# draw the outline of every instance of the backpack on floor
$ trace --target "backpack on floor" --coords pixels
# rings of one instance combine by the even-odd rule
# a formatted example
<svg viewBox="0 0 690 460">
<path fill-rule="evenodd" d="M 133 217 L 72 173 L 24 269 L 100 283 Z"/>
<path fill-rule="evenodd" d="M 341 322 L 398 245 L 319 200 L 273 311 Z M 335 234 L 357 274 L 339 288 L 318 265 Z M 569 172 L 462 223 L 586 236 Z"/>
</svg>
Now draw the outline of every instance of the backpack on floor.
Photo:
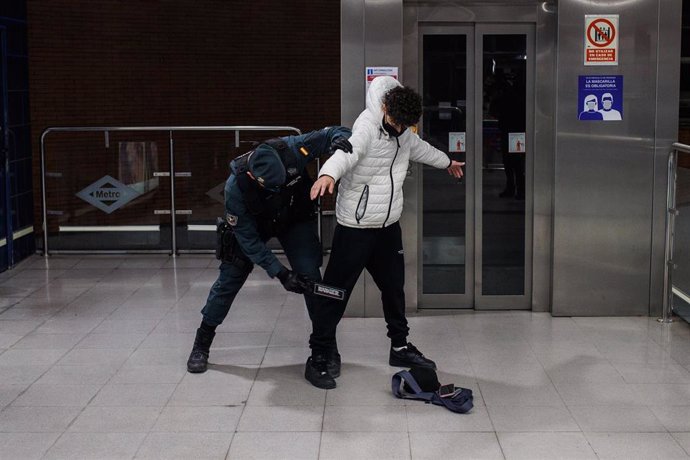
<svg viewBox="0 0 690 460">
<path fill-rule="evenodd" d="M 458 413 L 468 413 L 473 407 L 473 397 L 472 390 L 451 385 L 441 386 L 435 373 L 432 369 L 418 368 L 414 368 L 409 371 L 401 371 L 393 375 L 392 380 L 392 392 L 397 398 L 408 399 L 421 400 L 435 405 L 444 406 L 450 411 Z M 418 383 L 413 374 L 417 375 L 422 384 Z M 441 396 L 441 391 L 443 391 L 444 397 Z M 452 387 L 449 392 L 448 386 Z"/>
</svg>

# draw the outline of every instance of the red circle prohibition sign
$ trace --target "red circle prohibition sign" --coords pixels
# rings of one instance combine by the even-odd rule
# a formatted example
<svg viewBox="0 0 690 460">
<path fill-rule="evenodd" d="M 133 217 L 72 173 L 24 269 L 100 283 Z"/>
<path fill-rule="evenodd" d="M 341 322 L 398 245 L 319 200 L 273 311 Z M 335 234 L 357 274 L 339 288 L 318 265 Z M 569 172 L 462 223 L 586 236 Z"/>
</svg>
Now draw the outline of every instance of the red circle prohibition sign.
<svg viewBox="0 0 690 460">
<path fill-rule="evenodd" d="M 587 39 L 593 46 L 598 47 L 605 47 L 610 45 L 613 41 L 616 35 L 615 27 L 612 22 L 604 18 L 600 18 L 592 22 L 589 26 L 587 32 Z M 598 26 L 601 22 L 609 26 L 611 31 L 611 35 L 608 40 L 606 40 L 602 43 L 598 43 L 594 42 L 591 35 L 594 28 L 598 31 L 602 37 L 607 37 L 603 32 Z"/>
</svg>

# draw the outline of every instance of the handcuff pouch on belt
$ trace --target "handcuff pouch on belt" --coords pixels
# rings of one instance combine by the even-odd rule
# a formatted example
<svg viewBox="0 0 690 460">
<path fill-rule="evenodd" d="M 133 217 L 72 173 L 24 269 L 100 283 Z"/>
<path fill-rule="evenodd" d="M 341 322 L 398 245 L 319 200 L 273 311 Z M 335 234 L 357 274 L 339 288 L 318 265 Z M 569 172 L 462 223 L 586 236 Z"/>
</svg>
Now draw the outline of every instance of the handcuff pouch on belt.
<svg viewBox="0 0 690 460">
<path fill-rule="evenodd" d="M 241 269 L 248 270 L 253 267 L 251 260 L 243 253 L 235 236 L 232 228 L 224 218 L 218 217 L 216 223 L 216 244 L 215 255 L 217 259 L 234 265 Z"/>
</svg>

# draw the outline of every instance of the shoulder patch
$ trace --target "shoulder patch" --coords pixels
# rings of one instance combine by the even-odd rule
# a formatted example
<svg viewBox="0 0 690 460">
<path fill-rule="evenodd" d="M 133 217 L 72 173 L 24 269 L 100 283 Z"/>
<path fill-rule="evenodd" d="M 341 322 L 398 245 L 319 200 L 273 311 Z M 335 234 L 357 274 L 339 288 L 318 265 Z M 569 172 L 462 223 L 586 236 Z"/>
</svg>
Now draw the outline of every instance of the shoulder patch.
<svg viewBox="0 0 690 460">
<path fill-rule="evenodd" d="M 236 226 L 238 222 L 238 216 L 233 215 L 229 214 L 226 214 L 226 219 L 227 223 L 231 226 Z"/>
</svg>

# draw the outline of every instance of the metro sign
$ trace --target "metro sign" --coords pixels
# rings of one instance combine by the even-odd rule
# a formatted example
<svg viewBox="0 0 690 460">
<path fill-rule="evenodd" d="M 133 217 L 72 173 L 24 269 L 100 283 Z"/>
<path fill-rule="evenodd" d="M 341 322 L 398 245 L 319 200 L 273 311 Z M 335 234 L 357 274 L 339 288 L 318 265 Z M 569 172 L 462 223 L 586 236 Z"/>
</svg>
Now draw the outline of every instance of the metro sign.
<svg viewBox="0 0 690 460">
<path fill-rule="evenodd" d="M 75 195 L 101 210 L 109 214 L 118 209 L 127 203 L 138 197 L 140 193 L 108 175 L 107 175 L 82 190 Z"/>
</svg>

